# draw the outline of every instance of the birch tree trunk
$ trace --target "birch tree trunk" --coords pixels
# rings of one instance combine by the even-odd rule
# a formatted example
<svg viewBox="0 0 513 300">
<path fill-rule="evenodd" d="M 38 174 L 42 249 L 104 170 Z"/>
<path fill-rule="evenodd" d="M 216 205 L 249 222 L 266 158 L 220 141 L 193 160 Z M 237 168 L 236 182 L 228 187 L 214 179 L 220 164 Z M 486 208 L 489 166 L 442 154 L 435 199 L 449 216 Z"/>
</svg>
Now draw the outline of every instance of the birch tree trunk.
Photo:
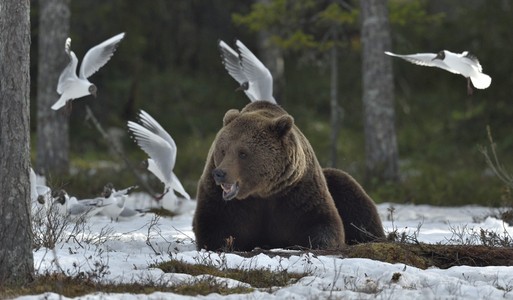
<svg viewBox="0 0 513 300">
<path fill-rule="evenodd" d="M 70 12 L 70 0 L 39 0 L 39 39 L 38 44 L 39 50 L 37 96 L 37 155 L 36 160 L 37 170 L 47 175 L 60 175 L 67 174 L 69 170 L 69 123 L 68 116 L 64 108 L 56 112 L 50 108 L 59 98 L 56 89 L 60 74 L 69 61 L 64 49 L 65 41 L 69 34 Z"/>
<path fill-rule="evenodd" d="M 398 163 L 398 150 L 396 138 L 395 123 L 394 92 L 393 77 L 391 59 L 383 52 L 391 49 L 391 39 L 388 18 L 387 1 L 379 0 L 361 0 L 361 37 L 363 49 L 362 58 L 364 121 L 365 137 L 366 177 L 367 181 L 373 178 L 389 181 L 397 181 L 399 176 Z"/>
<path fill-rule="evenodd" d="M 29 179 L 30 157 L 30 115 L 29 111 L 30 91 L 30 16 L 30 0 L 1 0 L 0 5 L 0 283 L 25 283 L 32 279 L 33 273 L 32 232 L 30 221 L 30 184 Z"/>
</svg>

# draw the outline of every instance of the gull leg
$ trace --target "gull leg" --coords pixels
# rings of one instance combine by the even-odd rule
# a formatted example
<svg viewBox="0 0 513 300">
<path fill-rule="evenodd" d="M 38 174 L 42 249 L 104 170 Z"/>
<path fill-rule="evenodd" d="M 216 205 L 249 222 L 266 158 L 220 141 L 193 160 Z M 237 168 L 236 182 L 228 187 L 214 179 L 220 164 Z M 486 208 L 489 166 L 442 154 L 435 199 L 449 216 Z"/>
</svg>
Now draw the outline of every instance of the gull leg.
<svg viewBox="0 0 513 300">
<path fill-rule="evenodd" d="M 155 196 L 155 199 L 158 201 L 162 200 L 163 197 L 169 192 L 170 188 L 168 188 L 170 187 L 166 188 L 164 192 L 160 195 L 159 196 Z"/>
<path fill-rule="evenodd" d="M 467 78 L 467 92 L 469 96 L 472 96 L 473 94 L 473 88 L 470 78 Z"/>
<path fill-rule="evenodd" d="M 72 101 L 70 100 L 66 102 L 65 107 L 65 113 L 68 118 L 71 114 L 72 108 Z"/>
</svg>

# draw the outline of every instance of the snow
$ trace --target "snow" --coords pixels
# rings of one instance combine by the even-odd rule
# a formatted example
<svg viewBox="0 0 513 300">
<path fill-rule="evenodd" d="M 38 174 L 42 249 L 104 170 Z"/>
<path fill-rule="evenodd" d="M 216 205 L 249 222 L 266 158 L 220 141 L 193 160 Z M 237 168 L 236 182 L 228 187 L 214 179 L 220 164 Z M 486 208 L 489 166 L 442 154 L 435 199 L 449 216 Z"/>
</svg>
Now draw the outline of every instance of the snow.
<svg viewBox="0 0 513 300">
<path fill-rule="evenodd" d="M 230 253 L 217 253 L 195 250 L 194 237 L 192 230 L 192 218 L 196 203 L 190 200 L 180 216 L 156 218 L 153 212 L 112 223 L 106 216 L 94 216 L 87 221 L 79 236 L 59 242 L 54 250 L 41 248 L 34 251 L 35 269 L 41 274 L 61 270 L 70 275 L 84 272 L 97 275 L 98 280 L 105 282 L 124 283 L 151 281 L 175 283 L 190 281 L 194 276 L 183 274 L 165 273 L 151 264 L 176 259 L 191 263 L 208 262 L 219 267 L 238 268 L 264 268 L 277 271 L 300 272 L 308 271 L 309 275 L 292 284 L 281 288 L 256 290 L 252 293 L 225 296 L 214 294 L 193 297 L 160 292 L 147 295 L 93 293 L 76 299 L 246 299 L 470 299 L 513 299 L 513 267 L 505 266 L 481 267 L 461 266 L 444 269 L 433 267 L 423 270 L 400 263 L 394 264 L 360 258 L 340 258 L 332 256 L 320 256 L 291 251 L 291 257 L 272 256 L 262 254 L 249 258 Z M 480 241 L 473 240 L 472 233 L 484 229 L 503 234 L 513 235 L 513 228 L 499 220 L 488 216 L 494 211 L 490 208 L 479 206 L 445 207 L 384 203 L 377 206 L 386 232 L 397 231 L 407 233 L 421 242 L 450 244 L 475 243 Z M 127 200 L 127 207 L 140 208 L 149 205 L 149 197 L 142 193 L 132 193 Z M 69 299 L 53 293 L 23 296 L 16 299 Z M 231 286 L 242 285 L 236 280 L 218 278 Z M 397 273 L 401 274 L 396 281 L 391 279 Z M 393 219 L 389 218 L 392 206 Z M 97 266 L 108 266 L 104 270 Z"/>
</svg>

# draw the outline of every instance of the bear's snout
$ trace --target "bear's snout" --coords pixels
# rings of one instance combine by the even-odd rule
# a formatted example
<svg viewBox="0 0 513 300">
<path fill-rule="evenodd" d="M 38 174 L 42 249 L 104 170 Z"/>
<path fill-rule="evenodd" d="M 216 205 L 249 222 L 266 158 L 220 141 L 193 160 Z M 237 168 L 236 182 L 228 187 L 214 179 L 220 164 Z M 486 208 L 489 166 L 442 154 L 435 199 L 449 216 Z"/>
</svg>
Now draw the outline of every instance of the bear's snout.
<svg viewBox="0 0 513 300">
<path fill-rule="evenodd" d="M 225 182 L 226 178 L 226 173 L 224 170 L 217 168 L 216 168 L 212 170 L 212 175 L 217 184 L 221 184 L 221 183 Z"/>
</svg>

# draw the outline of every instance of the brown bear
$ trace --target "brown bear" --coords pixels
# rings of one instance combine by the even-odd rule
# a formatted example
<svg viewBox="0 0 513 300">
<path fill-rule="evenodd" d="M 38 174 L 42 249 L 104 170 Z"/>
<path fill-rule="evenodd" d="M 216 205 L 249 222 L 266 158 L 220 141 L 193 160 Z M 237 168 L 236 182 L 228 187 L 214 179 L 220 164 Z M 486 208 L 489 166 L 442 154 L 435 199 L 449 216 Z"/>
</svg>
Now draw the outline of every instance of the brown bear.
<svg viewBox="0 0 513 300">
<path fill-rule="evenodd" d="M 308 140 L 294 124 L 293 118 L 279 106 L 265 101 L 257 101 L 249 104 L 241 111 L 233 109 L 227 112 L 223 120 L 223 126 L 217 135 L 209 151 L 205 167 L 198 184 L 197 197 L 197 208 L 194 215 L 193 226 L 198 249 L 219 250 L 251 250 L 256 247 L 271 248 L 301 247 L 331 249 L 345 245 L 344 225 L 331 195 L 322 169 Z M 334 191 L 341 191 L 341 197 L 334 197 L 345 207 L 351 199 L 351 192 L 342 191 L 345 188 L 344 176 L 328 171 L 328 175 Z M 352 218 L 348 217 L 354 223 L 361 223 L 356 216 Z M 353 191 L 357 194 L 362 192 L 357 184 Z M 357 205 L 361 205 L 362 201 L 357 200 Z"/>
<path fill-rule="evenodd" d="M 329 191 L 333 198 L 338 211 L 343 223 L 345 231 L 345 242 L 348 244 L 353 244 L 378 240 L 383 240 L 385 235 L 380 217 L 374 202 L 355 179 L 345 172 L 334 168 L 324 168 L 323 171 Z"/>
</svg>

